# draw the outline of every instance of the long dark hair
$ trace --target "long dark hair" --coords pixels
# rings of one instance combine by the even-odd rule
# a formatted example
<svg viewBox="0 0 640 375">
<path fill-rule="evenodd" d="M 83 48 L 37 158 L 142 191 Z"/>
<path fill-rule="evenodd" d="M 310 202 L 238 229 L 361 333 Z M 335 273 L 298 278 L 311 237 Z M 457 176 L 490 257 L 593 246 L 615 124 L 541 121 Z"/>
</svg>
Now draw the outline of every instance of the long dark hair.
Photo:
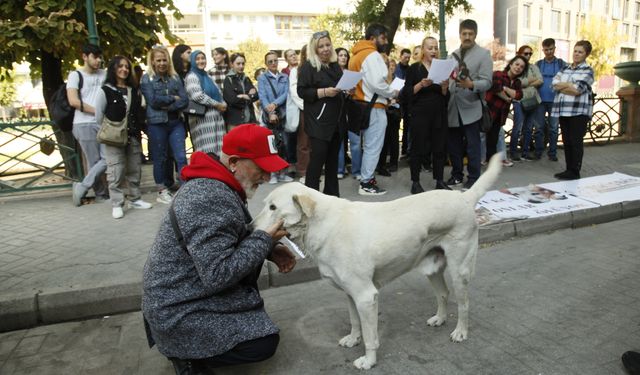
<svg viewBox="0 0 640 375">
<path fill-rule="evenodd" d="M 515 61 L 519 59 L 523 61 L 524 62 L 524 66 L 523 71 L 517 76 L 513 78 L 517 78 L 527 73 L 529 67 L 529 63 L 525 57 L 520 55 L 516 55 L 516 56 L 512 58 L 504 69 L 504 72 L 508 72 L 511 66 Z"/>
<path fill-rule="evenodd" d="M 123 60 L 125 60 L 129 66 L 129 74 L 125 81 L 125 84 L 130 87 L 136 87 L 136 83 L 135 74 L 132 64 L 130 60 L 124 56 L 116 55 L 109 62 L 107 68 L 106 79 L 106 83 L 107 83 L 115 87 L 117 86 L 117 77 L 116 73 L 119 63 Z"/>
<path fill-rule="evenodd" d="M 336 54 L 339 55 L 340 52 L 342 51 L 346 52 L 347 58 L 345 69 L 348 67 L 350 58 L 350 55 L 348 50 L 342 47 L 339 47 L 335 49 Z"/>
<path fill-rule="evenodd" d="M 172 53 L 172 61 L 175 70 L 178 75 L 183 78 L 189 70 L 190 67 L 185 68 L 184 63 L 181 56 L 184 52 L 191 49 L 191 47 L 187 45 L 183 44 L 178 44 L 174 49 Z M 187 64 L 190 65 L 190 63 Z"/>
<path fill-rule="evenodd" d="M 225 56 L 224 59 L 224 64 L 228 66 L 230 65 L 229 56 L 229 55 L 226 49 L 222 47 L 217 47 L 213 49 L 217 52 L 217 53 L 222 54 Z"/>
</svg>

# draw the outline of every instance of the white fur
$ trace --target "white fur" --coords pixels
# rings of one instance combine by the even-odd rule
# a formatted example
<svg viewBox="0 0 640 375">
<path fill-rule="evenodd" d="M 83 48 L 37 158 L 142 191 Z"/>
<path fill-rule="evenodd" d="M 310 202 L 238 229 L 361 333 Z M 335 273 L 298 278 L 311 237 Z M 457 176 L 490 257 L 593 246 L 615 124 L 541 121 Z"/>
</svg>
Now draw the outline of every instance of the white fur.
<svg viewBox="0 0 640 375">
<path fill-rule="evenodd" d="M 316 259 L 321 275 L 348 295 L 351 326 L 351 333 L 338 341 L 341 346 L 352 347 L 364 340 L 365 354 L 353 362 L 358 369 L 368 369 L 376 364 L 376 351 L 379 347 L 378 330 L 378 288 L 414 268 L 418 268 L 432 282 L 437 301 L 437 313 L 426 322 L 431 326 L 441 326 L 447 318 L 448 289 L 444 277 L 444 269 L 449 270 L 458 304 L 458 323 L 450 337 L 455 342 L 466 340 L 468 333 L 468 286 L 474 271 L 478 242 L 478 230 L 475 214 L 475 204 L 497 179 L 501 165 L 500 156 L 493 156 L 489 168 L 467 192 L 437 190 L 409 196 L 388 202 L 353 202 L 322 194 L 299 183 L 289 183 L 275 189 L 265 199 L 265 208 L 258 214 L 253 223 L 256 229 L 266 229 L 280 218 L 284 218 L 284 226 L 290 234 L 290 239 Z"/>
</svg>

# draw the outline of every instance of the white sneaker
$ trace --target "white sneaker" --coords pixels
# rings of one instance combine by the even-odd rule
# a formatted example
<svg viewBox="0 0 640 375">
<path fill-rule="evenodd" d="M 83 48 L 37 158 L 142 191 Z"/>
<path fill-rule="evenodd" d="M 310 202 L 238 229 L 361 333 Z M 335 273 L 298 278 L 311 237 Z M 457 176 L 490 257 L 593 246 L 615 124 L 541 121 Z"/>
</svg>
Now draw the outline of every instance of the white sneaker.
<svg viewBox="0 0 640 375">
<path fill-rule="evenodd" d="M 170 193 L 168 189 L 164 189 L 159 192 L 156 200 L 157 202 L 165 204 L 171 204 L 172 199 L 172 195 Z"/>
<path fill-rule="evenodd" d="M 138 199 L 134 201 L 130 201 L 128 204 L 129 208 L 142 209 L 148 209 L 152 208 L 152 204 L 142 200 L 143 199 Z"/>
<path fill-rule="evenodd" d="M 305 184 L 305 176 L 301 176 L 303 177 L 300 177 L 299 181 L 301 184 Z"/>
<path fill-rule="evenodd" d="M 342 179 L 344 178 L 344 174 L 342 173 L 338 173 L 337 176 L 338 179 Z"/>
<path fill-rule="evenodd" d="M 272 172 L 271 177 L 268 183 L 271 184 L 277 184 L 278 182 L 278 177 L 274 172 L 273 174 Z"/>
<path fill-rule="evenodd" d="M 112 217 L 115 219 L 119 219 L 123 217 L 124 215 L 123 208 L 119 206 L 117 207 L 113 207 L 112 212 Z"/>
<path fill-rule="evenodd" d="M 277 181 L 282 182 L 290 182 L 294 181 L 294 179 L 286 174 L 282 173 L 284 174 L 279 174 L 277 177 Z"/>
</svg>

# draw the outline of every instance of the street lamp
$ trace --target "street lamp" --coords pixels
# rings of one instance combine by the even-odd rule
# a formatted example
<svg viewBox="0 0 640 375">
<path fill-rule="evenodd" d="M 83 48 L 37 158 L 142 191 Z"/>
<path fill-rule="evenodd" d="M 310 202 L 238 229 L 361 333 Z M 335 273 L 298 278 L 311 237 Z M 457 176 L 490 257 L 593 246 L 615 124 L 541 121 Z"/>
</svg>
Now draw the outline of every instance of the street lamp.
<svg viewBox="0 0 640 375">
<path fill-rule="evenodd" d="M 99 46 L 99 40 L 97 32 L 96 21 L 94 2 L 93 0 L 86 0 L 87 24 L 89 35 L 89 43 L 94 45 Z"/>
<path fill-rule="evenodd" d="M 440 46 L 440 58 L 444 60 L 447 56 L 446 44 L 445 29 L 445 0 L 439 0 L 439 31 L 440 37 L 439 42 Z"/>
</svg>

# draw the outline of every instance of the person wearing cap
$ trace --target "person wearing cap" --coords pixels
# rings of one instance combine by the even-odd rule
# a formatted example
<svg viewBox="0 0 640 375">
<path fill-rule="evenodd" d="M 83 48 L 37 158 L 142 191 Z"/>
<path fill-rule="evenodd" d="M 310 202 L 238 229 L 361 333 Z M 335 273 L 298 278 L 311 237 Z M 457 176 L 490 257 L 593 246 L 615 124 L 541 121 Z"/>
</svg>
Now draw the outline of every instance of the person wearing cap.
<svg viewBox="0 0 640 375">
<path fill-rule="evenodd" d="M 222 366 L 261 361 L 270 357 L 275 353 L 279 340 L 278 329 L 264 310 L 264 303 L 257 288 L 257 279 L 265 259 L 274 262 L 281 272 L 289 272 L 295 265 L 295 259 L 288 249 L 277 242 L 286 234 L 281 221 L 265 231 L 249 229 L 249 224 L 252 219 L 247 208 L 247 199 L 252 197 L 259 185 L 269 180 L 270 173 L 284 169 L 289 165 L 278 156 L 273 133 L 269 130 L 254 124 L 245 124 L 232 129 L 224 138 L 220 155 L 193 152 L 190 164 L 180 171 L 184 184 L 175 196 L 167 213 L 163 219 L 144 268 L 142 307 L 149 345 L 157 344 L 159 352 L 171 359 L 177 374 L 195 373 Z"/>
</svg>

